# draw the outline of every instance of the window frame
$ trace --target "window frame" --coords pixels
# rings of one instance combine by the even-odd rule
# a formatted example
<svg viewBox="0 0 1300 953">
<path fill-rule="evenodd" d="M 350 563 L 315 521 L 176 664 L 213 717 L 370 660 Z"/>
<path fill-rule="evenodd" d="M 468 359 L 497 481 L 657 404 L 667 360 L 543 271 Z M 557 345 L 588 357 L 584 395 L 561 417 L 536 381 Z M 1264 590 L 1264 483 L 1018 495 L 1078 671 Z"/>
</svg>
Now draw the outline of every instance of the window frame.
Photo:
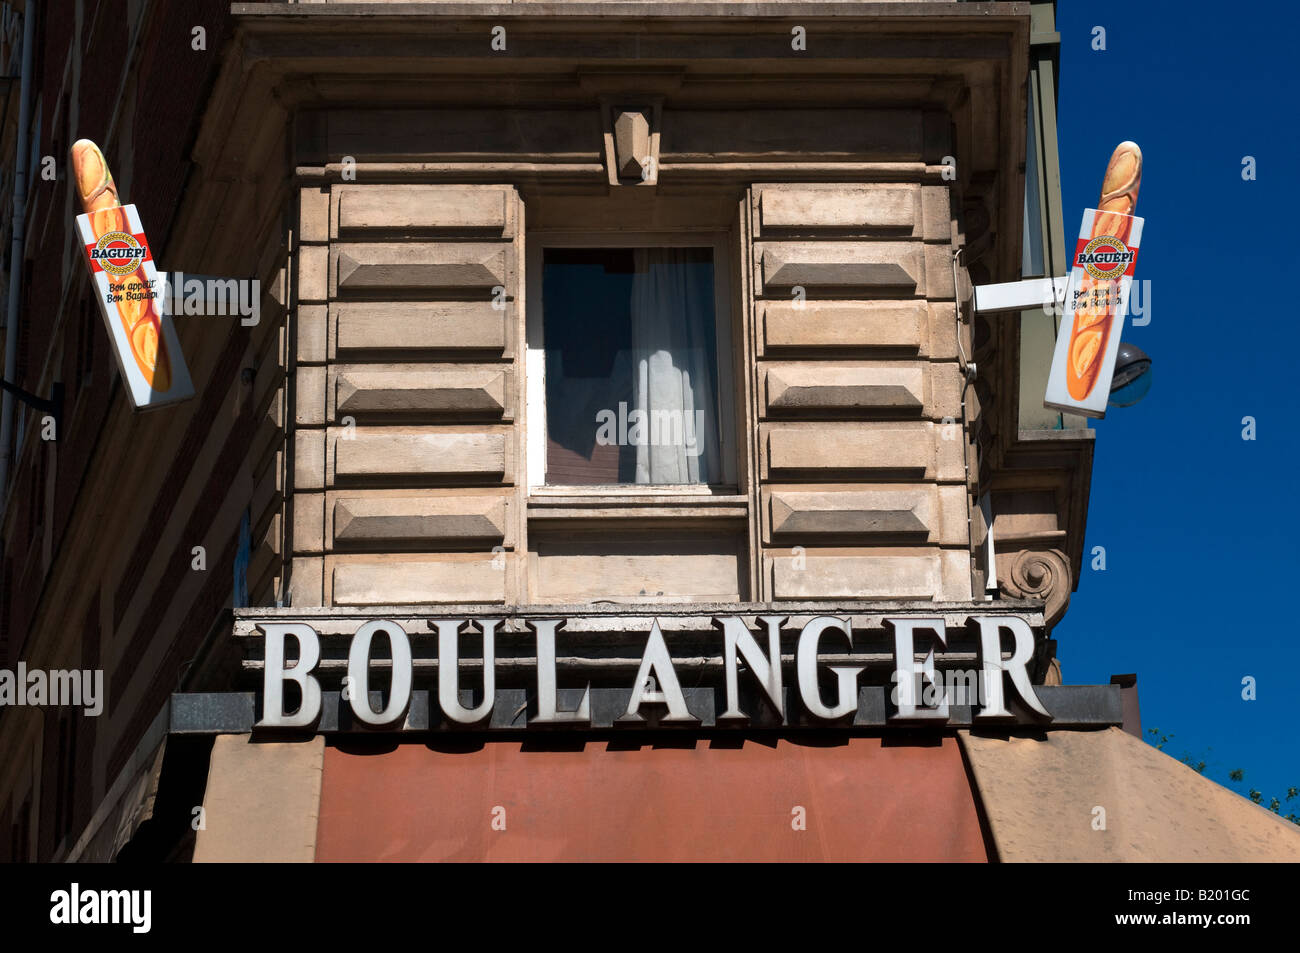
<svg viewBox="0 0 1300 953">
<path fill-rule="evenodd" d="M 742 398 L 737 392 L 734 369 L 737 334 L 733 304 L 730 246 L 731 235 L 717 230 L 640 231 L 559 229 L 527 233 L 526 240 L 525 300 L 525 466 L 528 496 L 602 497 L 737 496 L 740 447 L 737 440 L 737 417 Z M 546 484 L 547 424 L 543 298 L 543 256 L 546 248 L 635 248 L 639 247 L 710 247 L 713 258 L 719 433 L 719 453 L 722 469 L 722 482 L 703 484 Z"/>
</svg>

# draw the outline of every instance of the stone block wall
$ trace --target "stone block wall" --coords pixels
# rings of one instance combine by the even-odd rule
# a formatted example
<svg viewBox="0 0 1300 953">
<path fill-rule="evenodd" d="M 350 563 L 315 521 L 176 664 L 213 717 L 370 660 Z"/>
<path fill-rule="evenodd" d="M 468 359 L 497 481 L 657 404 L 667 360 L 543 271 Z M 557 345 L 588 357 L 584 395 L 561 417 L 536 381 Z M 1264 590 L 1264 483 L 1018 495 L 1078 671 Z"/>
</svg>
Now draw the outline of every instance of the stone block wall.
<svg viewBox="0 0 1300 953">
<path fill-rule="evenodd" d="M 519 389 L 517 312 L 522 215 L 516 192 L 511 186 L 465 185 L 353 184 L 347 182 L 301 190 L 293 425 L 294 460 L 291 598 L 294 605 L 369 605 L 515 601 L 519 474 Z"/>
<path fill-rule="evenodd" d="M 955 600 L 971 598 L 966 450 L 951 251 L 954 231 L 947 186 L 912 183 L 755 184 L 749 202 L 754 320 L 758 329 L 756 374 L 763 585 L 770 599 L 895 598 Z"/>
<path fill-rule="evenodd" d="M 742 439 L 757 446 L 741 463 L 740 492 L 755 515 L 749 540 L 720 530 L 714 544 L 668 527 L 656 550 L 654 532 L 609 500 L 603 511 L 621 521 L 604 533 L 571 538 L 552 500 L 535 508 L 546 525 L 529 545 L 522 347 L 524 203 L 512 185 L 334 183 L 300 190 L 292 412 L 291 603 L 296 606 L 572 602 L 593 598 L 789 600 L 861 598 L 970 599 L 971 589 L 968 474 L 951 257 L 954 230 L 947 186 L 913 183 L 774 183 L 749 187 L 736 228 L 744 276 L 733 340 L 754 342 L 736 400 L 750 394 Z M 756 589 L 736 574 L 750 562 L 758 566 Z"/>
</svg>

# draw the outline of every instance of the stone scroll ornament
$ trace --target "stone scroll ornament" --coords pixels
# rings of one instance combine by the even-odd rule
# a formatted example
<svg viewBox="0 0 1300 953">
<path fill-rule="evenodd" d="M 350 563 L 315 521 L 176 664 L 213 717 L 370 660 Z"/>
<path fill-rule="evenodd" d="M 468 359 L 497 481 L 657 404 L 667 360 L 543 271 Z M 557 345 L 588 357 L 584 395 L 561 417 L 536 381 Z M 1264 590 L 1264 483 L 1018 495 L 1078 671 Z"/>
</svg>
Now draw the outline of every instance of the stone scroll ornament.
<svg viewBox="0 0 1300 953">
<path fill-rule="evenodd" d="M 95 143 L 82 139 L 72 145 L 70 157 L 76 185 L 84 213 L 75 219 L 101 313 L 133 408 L 139 410 L 172 403 L 192 397 L 194 391 L 174 327 L 163 306 L 164 287 L 153 260 L 152 251 L 134 205 L 123 205 L 104 155 Z"/>
<path fill-rule="evenodd" d="M 1067 290 L 1063 324 L 1058 339 L 1045 400 L 1047 407 L 1094 417 L 1104 417 L 1144 220 L 1134 216 L 1142 172 L 1142 152 L 1135 143 L 1125 141 L 1115 149 L 1105 172 L 1098 209 L 1085 209 Z"/>
<path fill-rule="evenodd" d="M 998 554 L 998 577 L 1002 592 L 1013 598 L 1028 599 L 1040 599 L 1044 601 L 1044 624 L 1049 631 L 1065 613 L 1073 586 L 1072 574 L 1069 559 L 1062 551 L 1054 549 L 1042 549 Z"/>
</svg>

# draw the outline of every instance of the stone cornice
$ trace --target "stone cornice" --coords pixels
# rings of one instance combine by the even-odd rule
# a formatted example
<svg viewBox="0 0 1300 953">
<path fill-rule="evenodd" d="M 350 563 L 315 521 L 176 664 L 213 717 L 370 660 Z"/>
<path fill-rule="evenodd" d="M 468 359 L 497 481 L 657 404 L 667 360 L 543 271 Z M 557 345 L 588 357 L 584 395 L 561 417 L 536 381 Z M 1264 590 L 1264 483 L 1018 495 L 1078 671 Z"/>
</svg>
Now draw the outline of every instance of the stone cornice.
<svg viewBox="0 0 1300 953">
<path fill-rule="evenodd" d="M 1053 529 L 994 536 L 999 553 L 1048 549 L 1059 550 L 1067 564 L 1070 592 L 1076 587 L 1081 574 L 1096 431 L 1089 429 L 1068 430 L 1020 430 L 1006 448 L 1000 465 L 993 473 L 990 490 L 996 494 L 1052 493 L 1057 501 Z M 1006 590 L 1021 597 L 1029 597 L 1025 592 Z"/>
<path fill-rule="evenodd" d="M 903 5 L 897 2 L 855 2 L 848 0 L 764 0 L 757 2 L 717 2 L 713 0 L 660 0 L 651 3 L 638 0 L 596 0 L 592 2 L 556 0 L 522 0 L 499 2 L 469 0 L 465 2 L 401 2 L 385 3 L 328 2 L 307 4 L 280 2 L 233 2 L 230 9 L 235 16 L 264 18 L 325 19 L 340 17 L 429 18 L 504 17 L 537 19 L 618 17 L 642 19 L 781 19 L 823 17 L 882 20 L 924 21 L 938 19 L 988 21 L 1003 17 L 1028 17 L 1030 8 L 1029 2 L 956 3 L 951 0 L 916 0 Z"/>
<path fill-rule="evenodd" d="M 342 108 L 598 107 L 601 95 L 616 95 L 623 85 L 666 95 L 664 110 L 775 108 L 904 108 L 927 110 L 951 123 L 956 137 L 943 151 L 956 154 L 964 184 L 977 180 L 994 217 L 995 254 L 985 258 L 997 281 L 1012 278 L 1019 261 L 1025 129 L 1008 118 L 1023 115 L 1029 47 L 1028 3 L 668 3 L 402 3 L 232 4 L 237 26 L 193 151 L 203 176 L 194 185 L 194 205 L 207 217 L 259 180 L 284 174 L 281 136 L 304 110 Z M 787 161 L 776 173 L 792 179 L 881 178 L 861 156 L 850 154 L 803 171 Z M 666 162 L 661 185 L 755 178 L 746 164 L 689 163 L 675 170 Z M 519 168 L 519 182 L 553 174 L 557 182 L 574 183 L 595 173 L 571 162 Z M 397 178 L 464 177 L 466 168 L 397 163 L 392 171 Z M 910 156 L 908 178 L 934 180 L 943 154 Z M 507 18 L 508 49 L 494 54 L 485 19 Z M 805 26 L 811 39 L 807 52 L 791 50 L 789 23 Z M 492 168 L 494 179 L 512 179 L 509 169 Z"/>
</svg>

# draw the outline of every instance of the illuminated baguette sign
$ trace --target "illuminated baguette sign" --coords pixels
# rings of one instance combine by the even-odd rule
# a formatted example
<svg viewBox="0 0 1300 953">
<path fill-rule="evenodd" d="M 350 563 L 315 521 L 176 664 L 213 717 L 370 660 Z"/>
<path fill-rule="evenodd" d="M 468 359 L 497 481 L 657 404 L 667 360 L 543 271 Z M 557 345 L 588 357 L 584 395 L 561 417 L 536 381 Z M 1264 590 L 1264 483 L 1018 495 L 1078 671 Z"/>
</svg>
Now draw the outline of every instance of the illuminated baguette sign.
<svg viewBox="0 0 1300 953">
<path fill-rule="evenodd" d="M 152 250 L 135 206 L 121 205 L 111 173 L 98 147 L 88 140 L 80 140 L 72 146 L 71 159 L 84 212 L 75 222 L 100 311 L 133 409 L 160 407 L 192 397 L 194 392 L 171 316 L 163 305 L 164 287 L 153 259 Z"/>
<path fill-rule="evenodd" d="M 884 618 L 885 640 L 856 638 L 852 617 L 825 615 L 806 618 L 795 629 L 784 616 L 700 617 L 691 642 L 672 651 L 659 619 L 627 619 L 623 634 L 649 623 L 635 656 L 619 659 L 596 648 L 611 643 L 564 632 L 564 618 L 514 620 L 509 633 L 503 619 L 372 620 L 339 630 L 340 622 L 251 620 L 249 633 L 264 649 L 252 667 L 262 669 L 259 729 L 350 730 L 430 730 L 455 728 L 800 726 L 828 724 L 1047 722 L 1053 719 L 1032 685 L 1028 669 L 1036 647 L 1031 624 L 1017 615 L 968 616 L 958 632 L 941 617 Z M 962 674 L 964 691 L 954 696 L 952 672 Z M 969 651 L 947 655 L 957 640 L 969 644 Z M 472 639 L 478 649 L 463 654 L 461 643 Z M 323 661 L 326 642 L 334 654 Z"/>
</svg>

